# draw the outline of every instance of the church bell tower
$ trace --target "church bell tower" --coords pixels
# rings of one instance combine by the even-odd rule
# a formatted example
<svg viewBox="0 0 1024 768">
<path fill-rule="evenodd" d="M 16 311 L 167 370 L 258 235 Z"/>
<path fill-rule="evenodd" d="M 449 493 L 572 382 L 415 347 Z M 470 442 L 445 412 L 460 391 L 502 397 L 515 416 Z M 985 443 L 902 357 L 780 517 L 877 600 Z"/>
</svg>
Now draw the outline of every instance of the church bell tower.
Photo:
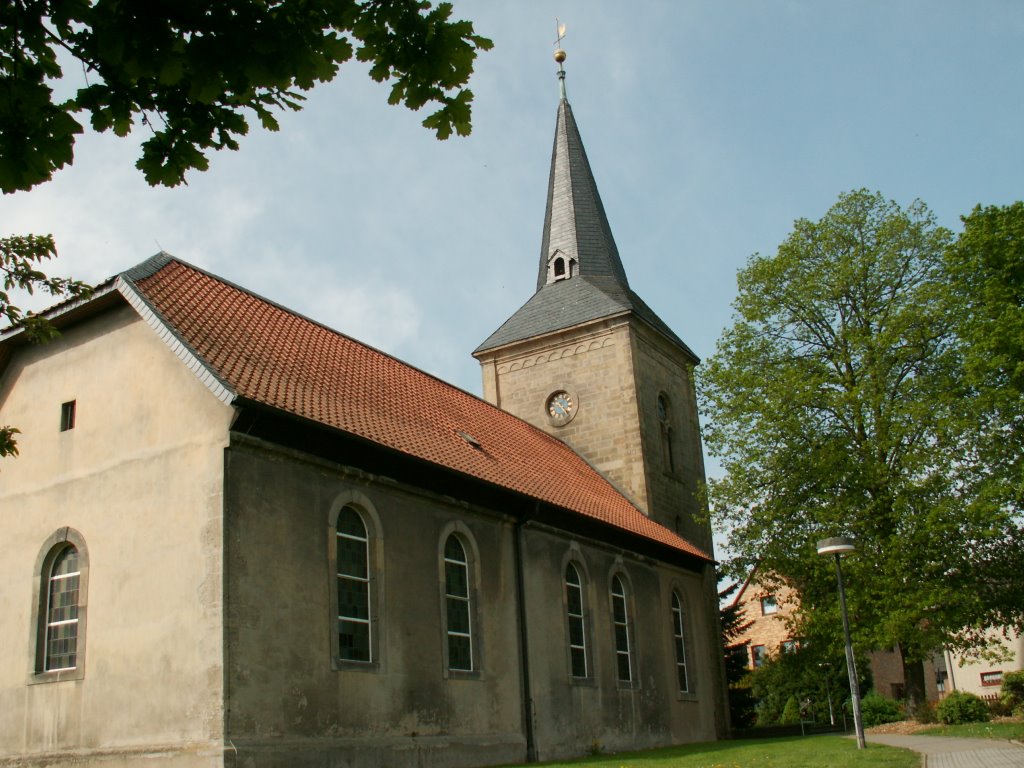
<svg viewBox="0 0 1024 768">
<path fill-rule="evenodd" d="M 484 399 L 563 440 L 614 483 L 644 513 L 710 553 L 711 536 L 698 495 L 705 479 L 692 372 L 699 360 L 686 345 L 630 288 L 564 86 L 564 51 L 556 51 L 562 95 L 558 107 L 536 288 L 532 297 L 473 352 L 482 366 Z"/>
</svg>

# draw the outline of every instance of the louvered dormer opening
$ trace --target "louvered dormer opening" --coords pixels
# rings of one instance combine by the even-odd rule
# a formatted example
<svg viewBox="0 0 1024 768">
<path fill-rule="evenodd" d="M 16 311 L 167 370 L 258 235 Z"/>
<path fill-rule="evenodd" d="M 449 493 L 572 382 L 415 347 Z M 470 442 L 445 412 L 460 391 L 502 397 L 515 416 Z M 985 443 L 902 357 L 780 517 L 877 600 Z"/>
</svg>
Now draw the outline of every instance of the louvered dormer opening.
<svg viewBox="0 0 1024 768">
<path fill-rule="evenodd" d="M 573 277 L 579 274 L 578 261 L 574 258 L 568 257 L 559 251 L 556 251 L 555 255 L 550 258 L 548 264 L 548 284 Z"/>
</svg>

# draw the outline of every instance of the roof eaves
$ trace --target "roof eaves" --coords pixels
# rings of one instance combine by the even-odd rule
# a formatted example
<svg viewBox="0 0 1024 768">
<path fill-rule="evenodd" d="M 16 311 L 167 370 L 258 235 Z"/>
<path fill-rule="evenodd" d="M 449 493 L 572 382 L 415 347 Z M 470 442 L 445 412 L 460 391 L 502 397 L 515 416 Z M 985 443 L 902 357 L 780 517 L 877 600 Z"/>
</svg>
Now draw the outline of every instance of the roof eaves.
<svg viewBox="0 0 1024 768">
<path fill-rule="evenodd" d="M 561 334 L 573 332 L 591 325 L 612 320 L 633 314 L 632 309 L 623 309 L 616 312 L 599 316 L 572 325 L 554 329 L 534 335 L 523 336 L 488 346 L 487 340 L 472 352 L 473 356 L 478 357 L 485 353 L 497 353 L 517 346 L 526 341 L 532 342 L 549 338 L 555 338 Z"/>
<path fill-rule="evenodd" d="M 65 301 L 40 312 L 38 316 L 42 317 L 53 323 L 65 316 L 102 298 L 114 290 L 114 280 L 109 280 L 93 288 L 87 297 L 81 297 Z M 15 325 L 3 329 L 0 333 L 0 344 L 24 334 L 24 325 Z"/>
<path fill-rule="evenodd" d="M 230 403 L 237 397 L 236 392 L 220 377 L 195 352 L 171 327 L 138 291 L 129 279 L 119 275 L 114 284 L 116 289 L 168 347 L 200 380 L 221 402 Z"/>
</svg>

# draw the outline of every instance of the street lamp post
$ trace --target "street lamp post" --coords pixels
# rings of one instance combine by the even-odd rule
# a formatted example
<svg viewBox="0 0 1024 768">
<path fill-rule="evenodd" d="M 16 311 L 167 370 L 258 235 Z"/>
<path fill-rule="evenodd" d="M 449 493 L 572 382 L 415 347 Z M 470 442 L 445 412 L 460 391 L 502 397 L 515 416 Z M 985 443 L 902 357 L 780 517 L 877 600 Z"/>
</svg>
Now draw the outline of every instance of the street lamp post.
<svg viewBox="0 0 1024 768">
<path fill-rule="evenodd" d="M 839 595 L 845 642 L 846 658 L 852 701 L 856 738 L 859 749 L 864 749 L 866 745 L 861 714 L 859 685 L 857 677 L 848 617 L 840 560 L 842 554 L 856 551 L 853 539 L 846 537 L 834 537 L 818 541 L 817 546 L 817 553 L 822 556 L 833 555 L 835 560 Z"/>
</svg>

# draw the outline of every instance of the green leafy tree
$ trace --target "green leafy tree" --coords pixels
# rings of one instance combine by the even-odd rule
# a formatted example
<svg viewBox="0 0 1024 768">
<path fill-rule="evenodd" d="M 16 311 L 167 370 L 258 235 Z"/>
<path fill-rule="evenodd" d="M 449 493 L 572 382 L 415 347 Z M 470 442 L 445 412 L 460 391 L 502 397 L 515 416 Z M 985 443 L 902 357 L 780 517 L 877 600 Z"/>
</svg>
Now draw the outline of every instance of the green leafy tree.
<svg viewBox="0 0 1024 768">
<path fill-rule="evenodd" d="M 370 78 L 390 85 L 388 102 L 417 110 L 429 105 L 433 110 L 422 122 L 441 139 L 470 133 L 472 92 L 466 87 L 478 52 L 492 48 L 491 41 L 476 34 L 471 22 L 451 19 L 452 5 L 410 0 L 222 0 L 215 2 L 142 0 L 0 0 L 0 189 L 5 193 L 28 190 L 51 179 L 56 171 L 72 163 L 75 140 L 87 122 L 96 131 L 126 136 L 135 128 L 148 133 L 136 165 L 151 185 L 177 186 L 190 170 L 206 171 L 210 150 L 237 149 L 252 119 L 268 130 L 278 130 L 276 112 L 300 109 L 306 91 L 337 76 L 340 65 L 354 58 L 369 65 Z M 57 253 L 52 237 L 29 235 L 0 239 L 0 269 L 4 277 L 0 316 L 13 323 L 25 323 L 33 340 L 48 338 L 45 322 L 11 305 L 9 290 L 40 291 L 71 298 L 85 295 L 87 287 L 73 280 L 47 277 L 39 264 Z M 13 427 L 0 427 L 0 456 L 16 453 Z M 72 95 L 57 97 L 52 86 L 58 80 Z"/>
<path fill-rule="evenodd" d="M 843 562 L 856 646 L 861 652 L 898 646 L 904 661 L 907 694 L 914 704 L 924 701 L 923 659 L 943 644 L 955 644 L 963 626 L 984 624 L 987 618 L 970 586 L 979 575 L 971 566 L 973 552 L 1008 528 L 1006 510 L 970 506 L 964 496 L 961 467 L 972 458 L 965 430 L 964 386 L 955 329 L 948 305 L 942 258 L 952 239 L 920 201 L 904 209 L 876 193 L 861 190 L 844 194 L 819 222 L 801 219 L 773 257 L 753 256 L 739 275 L 735 318 L 702 371 L 702 404 L 707 415 L 706 442 L 728 473 L 709 487 L 714 511 L 740 570 L 759 560 L 763 574 L 773 574 L 801 592 L 800 635 L 834 649 L 842 647 L 833 563 L 816 555 L 816 540 L 845 533 L 856 538 L 858 553 Z"/>
<path fill-rule="evenodd" d="M 974 391 L 972 401 L 974 422 L 977 426 L 978 456 L 975 491 L 979 503 L 1010 507 L 1020 511 L 1024 502 L 1024 203 L 1019 201 L 1007 206 L 978 207 L 962 219 L 965 229 L 946 252 L 946 266 L 950 288 L 951 307 L 963 345 L 963 353 L 968 380 Z"/>
</svg>

